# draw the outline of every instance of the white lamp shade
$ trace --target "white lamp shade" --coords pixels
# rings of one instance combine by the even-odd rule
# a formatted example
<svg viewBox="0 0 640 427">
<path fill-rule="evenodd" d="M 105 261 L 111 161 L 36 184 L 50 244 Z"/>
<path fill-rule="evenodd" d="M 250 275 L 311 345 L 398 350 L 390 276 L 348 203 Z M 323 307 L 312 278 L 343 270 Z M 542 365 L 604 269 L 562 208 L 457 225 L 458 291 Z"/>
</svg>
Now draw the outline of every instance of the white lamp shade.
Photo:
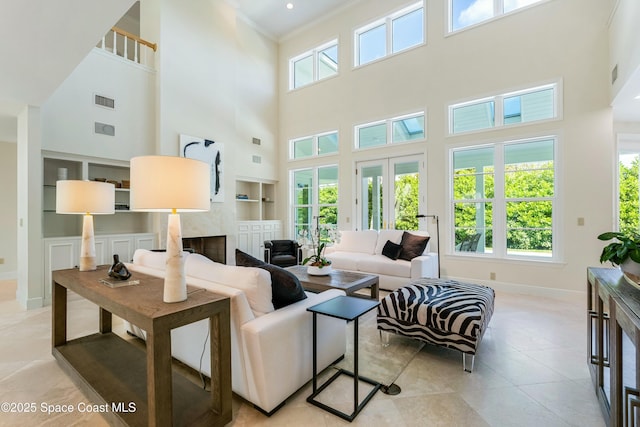
<svg viewBox="0 0 640 427">
<path fill-rule="evenodd" d="M 69 180 L 63 180 L 56 183 L 56 212 L 60 214 L 114 214 L 115 210 L 115 186 L 110 183 L 91 181 Z"/>
<path fill-rule="evenodd" d="M 187 158 L 168 156 L 143 156 L 132 158 L 130 162 L 130 200 L 131 210 L 160 212 L 167 211 L 185 212 L 208 211 L 210 207 L 210 168 L 207 163 L 197 160 Z"/>
</svg>

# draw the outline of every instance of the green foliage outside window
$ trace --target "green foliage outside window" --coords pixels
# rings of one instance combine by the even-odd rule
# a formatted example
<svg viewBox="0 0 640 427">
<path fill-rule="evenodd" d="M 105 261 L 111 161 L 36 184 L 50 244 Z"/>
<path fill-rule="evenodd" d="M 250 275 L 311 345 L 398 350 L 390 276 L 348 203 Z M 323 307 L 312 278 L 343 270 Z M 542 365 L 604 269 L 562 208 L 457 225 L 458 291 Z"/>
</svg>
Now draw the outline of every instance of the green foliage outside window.
<svg viewBox="0 0 640 427">
<path fill-rule="evenodd" d="M 639 225 L 640 210 L 639 201 L 640 184 L 639 177 L 639 156 L 635 156 L 632 162 L 628 166 L 621 162 L 619 164 L 619 222 L 620 220 L 619 228 L 621 232 L 639 231 Z"/>
<path fill-rule="evenodd" d="M 419 174 L 409 174 L 397 175 L 395 181 L 395 204 L 394 208 L 395 222 L 394 228 L 398 230 L 418 230 L 419 223 L 416 217 L 418 213 L 419 193 Z M 368 186 L 368 218 L 372 220 L 374 213 L 373 201 L 375 197 L 373 190 L 373 181 L 369 179 Z M 383 186 L 379 186 L 379 206 L 382 207 L 384 202 Z M 376 228 L 374 224 L 369 224 L 370 228 Z"/>
<path fill-rule="evenodd" d="M 544 251 L 552 251 L 552 202 L 548 200 L 521 200 L 529 198 L 545 198 L 554 196 L 554 171 L 552 162 L 508 165 L 505 175 L 505 194 L 508 198 L 518 200 L 506 203 L 507 225 L 507 249 L 513 249 Z"/>
<path fill-rule="evenodd" d="M 454 200 L 470 200 L 470 202 L 464 202 L 456 203 L 454 207 L 455 241 L 456 246 L 465 241 L 471 239 L 474 234 L 479 233 L 483 234 L 485 248 L 492 248 L 492 242 L 493 203 L 488 202 L 471 202 L 476 198 L 489 199 L 494 199 L 494 166 L 488 166 L 483 169 L 482 173 L 476 174 L 474 169 L 462 169 L 455 171 L 454 182 Z"/>
<path fill-rule="evenodd" d="M 418 213 L 419 183 L 419 178 L 418 174 L 408 174 L 396 176 L 395 187 L 395 229 L 400 230 L 418 230 L 418 220 L 416 216 Z"/>
<path fill-rule="evenodd" d="M 507 245 L 508 250 L 552 251 L 552 216 L 553 206 L 551 201 L 539 199 L 554 197 L 554 171 L 552 162 L 540 162 L 531 164 L 522 163 L 506 165 L 505 178 Z M 459 201 L 454 205 L 455 237 L 457 245 L 479 232 L 484 235 L 485 248 L 492 248 L 492 232 L 493 204 L 485 200 L 494 200 L 494 182 L 493 167 L 486 167 L 480 174 L 471 169 L 456 170 L 454 178 L 454 199 Z M 477 199 L 486 199 L 481 202 Z"/>
<path fill-rule="evenodd" d="M 322 186 L 319 190 L 319 210 L 321 218 L 320 221 L 321 224 L 330 224 L 337 225 L 338 220 L 337 215 L 338 188 L 337 185 L 328 185 L 326 186 Z"/>
</svg>

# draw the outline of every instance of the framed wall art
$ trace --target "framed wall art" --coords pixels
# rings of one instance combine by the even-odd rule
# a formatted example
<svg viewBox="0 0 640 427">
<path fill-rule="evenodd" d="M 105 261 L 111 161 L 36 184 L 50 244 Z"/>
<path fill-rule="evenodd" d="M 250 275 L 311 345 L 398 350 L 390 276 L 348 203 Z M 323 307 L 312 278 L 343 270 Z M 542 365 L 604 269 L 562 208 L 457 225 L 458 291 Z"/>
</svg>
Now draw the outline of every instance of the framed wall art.
<svg viewBox="0 0 640 427">
<path fill-rule="evenodd" d="M 210 201 L 219 203 L 224 202 L 224 181 L 223 166 L 224 152 L 222 143 L 209 139 L 180 134 L 180 156 L 203 161 L 210 165 L 211 171 L 211 182 L 210 186 L 211 192 Z"/>
</svg>

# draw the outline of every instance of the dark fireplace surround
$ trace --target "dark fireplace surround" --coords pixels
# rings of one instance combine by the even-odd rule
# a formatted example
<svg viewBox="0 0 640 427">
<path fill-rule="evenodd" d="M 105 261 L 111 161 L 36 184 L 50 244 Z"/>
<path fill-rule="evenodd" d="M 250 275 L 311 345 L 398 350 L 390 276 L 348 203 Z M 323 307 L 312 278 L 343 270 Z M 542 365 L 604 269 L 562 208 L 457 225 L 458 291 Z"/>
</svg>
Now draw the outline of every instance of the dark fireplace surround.
<svg viewBox="0 0 640 427">
<path fill-rule="evenodd" d="M 217 236 L 183 237 L 183 249 L 192 252 L 200 254 L 218 263 L 226 264 L 226 252 L 227 248 L 225 235 L 219 235 Z"/>
</svg>

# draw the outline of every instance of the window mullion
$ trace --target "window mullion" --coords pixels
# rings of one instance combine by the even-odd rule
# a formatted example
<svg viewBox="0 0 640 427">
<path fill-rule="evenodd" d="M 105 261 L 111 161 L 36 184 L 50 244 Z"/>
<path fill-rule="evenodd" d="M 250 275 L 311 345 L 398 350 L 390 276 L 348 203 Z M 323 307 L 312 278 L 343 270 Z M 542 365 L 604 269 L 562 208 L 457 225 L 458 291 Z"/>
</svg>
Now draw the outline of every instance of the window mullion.
<svg viewBox="0 0 640 427">
<path fill-rule="evenodd" d="M 385 56 L 389 56 L 392 52 L 393 40 L 392 30 L 393 20 L 389 17 L 388 16 L 385 20 L 386 40 L 386 51 Z"/>
<path fill-rule="evenodd" d="M 506 247 L 506 237 L 507 233 L 506 214 L 505 185 L 504 148 L 504 144 L 496 144 L 494 152 L 494 191 L 493 214 L 493 250 L 495 255 L 501 258 L 505 257 L 507 252 Z"/>
<path fill-rule="evenodd" d="M 494 0 L 494 12 L 493 16 L 495 17 L 496 16 L 502 15 L 504 10 L 504 1 L 502 0 Z"/>
<path fill-rule="evenodd" d="M 318 56 L 319 52 L 316 48 L 312 52 L 312 60 L 313 64 L 312 77 L 312 82 L 314 82 L 318 81 L 319 71 L 319 60 Z"/>
<path fill-rule="evenodd" d="M 494 96 L 494 112 L 495 116 L 494 118 L 495 124 L 494 122 L 494 127 L 500 127 L 504 125 L 504 98 L 502 95 Z"/>
</svg>

